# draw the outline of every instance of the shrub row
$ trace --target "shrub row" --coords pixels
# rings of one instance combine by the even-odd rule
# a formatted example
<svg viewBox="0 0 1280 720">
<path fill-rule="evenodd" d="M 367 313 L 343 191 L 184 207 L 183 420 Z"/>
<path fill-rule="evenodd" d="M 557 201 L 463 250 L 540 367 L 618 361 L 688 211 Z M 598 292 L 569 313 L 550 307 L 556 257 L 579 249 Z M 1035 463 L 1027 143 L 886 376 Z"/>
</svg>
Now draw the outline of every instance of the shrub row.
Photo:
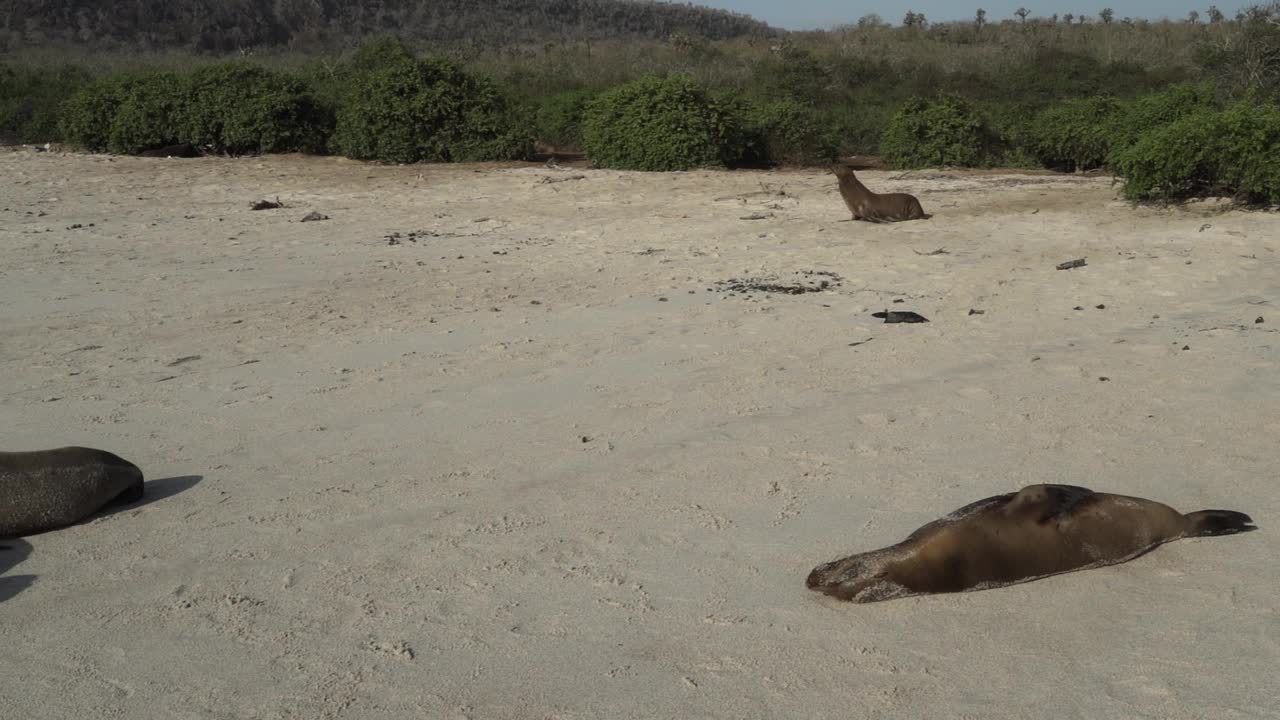
<svg viewBox="0 0 1280 720">
<path fill-rule="evenodd" d="M 1112 162 L 1115 172 L 1124 179 L 1124 195 L 1133 200 L 1176 200 L 1194 197 L 1225 196 L 1256 203 L 1280 204 L 1280 106 L 1247 97 L 1224 109 L 1197 108 L 1169 122 L 1154 127 L 1130 145 L 1115 151 Z"/>
<path fill-rule="evenodd" d="M 189 143 L 232 154 L 293 151 L 312 152 L 321 151 L 332 123 L 329 115 L 301 82 L 241 61 L 203 67 L 186 76 L 167 72 L 109 76 L 92 81 L 69 98 L 60 109 L 60 127 L 62 140 L 93 150 L 127 154 L 178 143 Z"/>
<path fill-rule="evenodd" d="M 1123 180 L 1123 193 L 1128 199 L 1165 201 L 1207 196 L 1228 196 L 1247 202 L 1280 204 L 1280 106 L 1254 92 L 1224 108 L 1210 84 L 1183 84 L 1124 103 L 1106 95 L 1069 101 L 1032 114 L 1029 121 L 1018 121 L 1014 110 L 1003 116 L 983 113 L 966 101 L 953 97 L 909 101 L 891 118 L 881 140 L 881 150 L 887 161 L 899 167 L 1015 165 L 1030 161 L 1039 166 L 1070 171 L 1107 167 Z"/>
<path fill-rule="evenodd" d="M 1210 84 L 1184 84 L 1125 103 L 1107 95 L 1069 101 L 1035 113 L 1016 106 L 984 110 L 965 100 L 948 96 L 907 101 L 888 121 L 878 147 L 890 164 L 905 168 L 935 167 L 1036 166 L 1072 171 L 1107 167 L 1123 180 L 1123 195 L 1132 200 L 1173 200 L 1204 196 L 1228 196 L 1250 202 L 1280 203 L 1280 106 L 1253 93 L 1223 108 Z M 787 99 L 764 102 L 719 97 L 680 77 L 653 77 L 610 90 L 586 105 L 583 136 L 586 148 L 599 165 L 655 171 L 754 162 L 818 163 L 835 156 L 839 123 L 803 101 Z"/>
<path fill-rule="evenodd" d="M 953 95 L 909 99 L 890 114 L 885 106 L 857 107 L 824 100 L 820 90 L 795 92 L 802 83 L 791 75 L 775 73 L 773 91 L 756 95 L 709 89 L 682 75 L 650 75 L 596 94 L 579 90 L 518 102 L 492 82 L 466 73 L 449 60 L 417 57 L 393 38 L 369 42 L 340 66 L 293 77 L 241 61 L 206 66 L 187 74 L 157 72 L 93 78 L 71 67 L 39 73 L 0 67 L 0 139 L 24 142 L 60 139 L 95 150 L 129 154 L 181 141 L 232 154 L 291 151 L 340 153 L 353 158 L 401 162 L 499 160 L 527 157 L 535 139 L 556 149 L 584 149 L 600 167 L 659 170 L 770 164 L 821 164 L 841 154 L 875 148 L 893 165 L 906 168 L 946 166 L 1038 166 L 1069 171 L 1108 168 L 1124 179 L 1124 195 L 1135 200 L 1167 200 L 1219 193 L 1253 201 L 1280 202 L 1280 108 L 1252 94 L 1224 108 L 1211 84 L 1184 84 L 1126 102 L 1107 95 L 1076 99 L 1041 108 L 1023 103 L 976 103 Z"/>
<path fill-rule="evenodd" d="M 684 76 L 648 76 L 610 90 L 584 104 L 581 123 L 583 146 L 594 161 L 601 166 L 636 170 L 680 170 L 698 167 L 774 164 L 812 164 L 830 162 L 836 155 L 835 134 L 818 109 L 809 104 L 789 98 L 770 100 L 737 96 L 728 92 L 711 92 Z"/>
<path fill-rule="evenodd" d="M 46 70 L 36 70 L 18 67 L 0 66 L 0 143 L 42 143 L 59 139 L 58 124 L 60 105 L 65 98 L 78 90 L 90 81 L 90 75 L 84 69 L 72 66 L 64 66 Z"/>
<path fill-rule="evenodd" d="M 345 98 L 338 103 L 336 129 L 333 138 L 334 150 L 352 158 L 405 162 L 439 162 L 519 159 L 527 155 L 532 145 L 532 133 L 517 110 L 491 82 L 469 75 L 448 60 L 417 58 L 396 39 L 386 38 L 364 45 L 338 80 L 348 91 Z"/>
<path fill-rule="evenodd" d="M 322 87 L 242 61 L 206 66 L 186 75 L 164 72 L 108 76 L 87 83 L 59 108 L 61 139 L 97 151 L 130 154 L 177 143 L 187 143 L 230 154 L 277 152 L 337 152 L 353 158 L 399 162 L 505 160 L 526 156 L 533 136 L 514 108 L 492 83 L 470 76 L 445 59 L 417 59 L 395 40 L 377 40 L 363 48 L 331 78 L 334 86 Z"/>
</svg>

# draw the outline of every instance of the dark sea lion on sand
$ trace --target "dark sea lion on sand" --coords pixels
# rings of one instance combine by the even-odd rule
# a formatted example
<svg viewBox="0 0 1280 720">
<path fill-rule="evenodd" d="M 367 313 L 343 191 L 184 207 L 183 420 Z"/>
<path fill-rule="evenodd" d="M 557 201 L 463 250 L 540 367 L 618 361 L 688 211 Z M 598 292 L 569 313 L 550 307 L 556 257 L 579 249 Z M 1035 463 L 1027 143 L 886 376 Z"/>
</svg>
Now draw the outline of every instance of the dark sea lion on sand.
<svg viewBox="0 0 1280 720">
<path fill-rule="evenodd" d="M 196 148 L 190 144 L 185 143 L 144 150 L 138 154 L 143 157 L 160 157 L 193 158 L 201 156 Z"/>
<path fill-rule="evenodd" d="M 931 218 L 923 210 L 917 198 L 909 194 L 901 193 L 878 194 L 872 192 L 858 180 L 849 166 L 837 163 L 830 167 L 838 179 L 839 191 L 846 205 L 852 214 L 852 219 L 880 223 Z"/>
<path fill-rule="evenodd" d="M 63 447 L 58 449 L 24 452 L 0 452 L 0 537 L 17 537 L 71 525 L 95 513 L 112 501 L 133 502 L 143 498 L 143 472 L 137 466 L 108 451 L 82 447 Z"/>
<path fill-rule="evenodd" d="M 905 541 L 889 547 L 851 556 L 815 567 L 806 580 L 806 587 L 840 599 L 863 603 L 926 594 L 958 592 L 1000 587 L 1062 573 L 1126 562 L 1166 542 L 1188 537 L 1227 535 L 1256 529 L 1248 515 L 1229 510 L 1204 510 L 1183 514 L 1166 505 L 1148 499 L 1100 493 L 1082 487 L 1063 485 L 1030 485 L 1017 492 L 991 497 L 972 503 L 916 530 Z"/>
</svg>

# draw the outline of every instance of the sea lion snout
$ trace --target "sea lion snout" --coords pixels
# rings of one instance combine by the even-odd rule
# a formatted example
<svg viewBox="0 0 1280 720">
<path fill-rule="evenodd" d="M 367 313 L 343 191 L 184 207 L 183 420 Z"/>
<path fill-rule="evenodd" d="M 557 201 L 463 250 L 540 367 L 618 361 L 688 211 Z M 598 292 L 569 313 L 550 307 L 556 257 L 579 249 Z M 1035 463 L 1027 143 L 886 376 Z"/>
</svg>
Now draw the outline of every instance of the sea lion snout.
<svg viewBox="0 0 1280 720">
<path fill-rule="evenodd" d="M 115 501 L 126 504 L 130 504 L 141 500 L 144 496 L 144 478 L 143 473 L 139 470 L 135 469 L 134 478 L 128 487 L 127 487 L 116 497 Z"/>
<path fill-rule="evenodd" d="M 845 600 L 853 600 L 866 590 L 881 583 L 886 576 L 886 572 L 876 564 L 868 565 L 861 556 L 852 556 L 816 566 L 806 579 L 806 586 L 823 594 Z"/>
<path fill-rule="evenodd" d="M 823 585 L 827 584 L 827 576 L 832 567 L 836 565 L 836 562 L 830 562 L 815 567 L 808 576 L 806 580 L 806 587 L 810 589 L 815 589 Z"/>
</svg>

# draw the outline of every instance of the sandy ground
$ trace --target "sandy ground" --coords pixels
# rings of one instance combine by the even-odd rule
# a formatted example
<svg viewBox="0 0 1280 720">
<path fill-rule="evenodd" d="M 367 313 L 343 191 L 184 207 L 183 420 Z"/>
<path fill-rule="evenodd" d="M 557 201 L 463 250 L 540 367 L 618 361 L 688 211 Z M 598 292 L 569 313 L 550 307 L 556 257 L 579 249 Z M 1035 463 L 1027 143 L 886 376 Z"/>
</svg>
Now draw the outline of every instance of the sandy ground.
<svg viewBox="0 0 1280 720">
<path fill-rule="evenodd" d="M 380 167 L 331 158 L 133 159 L 17 151 L 0 152 L 0 424 L 8 451 L 85 443 L 136 461 L 152 481 L 146 503 L 14 543 L 0 558 L 0 706 L 10 718 L 1278 718 L 1277 440 L 1280 436 L 1280 216 L 1203 204 L 1168 210 L 1127 207 L 1107 178 L 998 174 L 861 172 L 873 189 L 917 193 L 933 220 L 886 226 L 847 222 L 832 176 L 815 171 L 646 174 L 534 166 Z M 1183 510 L 1226 507 L 1251 513 L 1261 532 L 1176 542 L 1132 562 L 997 590 L 860 605 L 840 604 L 804 589 L 803 578 L 818 562 L 896 542 L 921 524 L 975 499 L 1044 481 L 1157 498 Z M 821 293 L 731 295 L 716 283 L 757 276 L 814 281 L 801 271 L 835 272 L 840 278 Z M 932 323 L 885 325 L 869 315 L 886 307 L 918 311 Z M 251 201 L 279 197 L 285 209 L 250 211 Z M 1088 266 L 1059 272 L 1054 265 L 1080 256 Z M 313 209 L 332 219 L 299 223 Z"/>
</svg>

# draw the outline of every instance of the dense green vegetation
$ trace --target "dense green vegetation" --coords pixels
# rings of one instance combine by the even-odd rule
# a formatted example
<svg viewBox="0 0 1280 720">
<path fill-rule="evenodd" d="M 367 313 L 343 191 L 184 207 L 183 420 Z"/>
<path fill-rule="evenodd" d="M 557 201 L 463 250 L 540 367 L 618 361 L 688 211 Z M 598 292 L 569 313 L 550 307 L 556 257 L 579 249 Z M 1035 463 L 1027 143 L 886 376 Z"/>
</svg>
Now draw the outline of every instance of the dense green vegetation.
<svg viewBox="0 0 1280 720">
<path fill-rule="evenodd" d="M 127 154 L 184 142 L 221 152 L 237 154 L 288 151 L 323 152 L 333 123 L 327 110 L 315 100 L 302 82 L 248 63 L 234 61 L 203 67 L 188 75 L 165 71 L 156 71 L 104 76 L 86 82 L 58 106 L 60 138 L 91 150 Z"/>
<path fill-rule="evenodd" d="M 684 4 L 622 0 L 364 0 L 238 0 L 234 2 L 206 2 L 202 0 L 135 0 L 125 6 L 113 0 L 8 0 L 0 8 L 0 47 L 65 42 L 104 48 L 142 49 L 179 48 L 191 51 L 221 53 L 272 47 L 311 52 L 348 48 L 352 40 L 378 35 L 394 28 L 406 36 L 434 42 L 464 40 L 466 45 L 495 47 L 518 42 L 545 42 L 548 38 L 584 40 L 625 37 L 661 38 L 678 31 L 715 39 L 771 34 L 770 27 L 743 15 Z"/>
<path fill-rule="evenodd" d="M 518 159 L 533 149 L 584 150 L 600 166 L 651 170 L 779 164 L 820 164 L 842 155 L 877 153 L 896 166 L 1028 166 L 1070 171 L 1103 168 L 1119 174 L 1131 199 L 1171 200 L 1210 193 L 1277 202 L 1276 138 L 1280 135 L 1280 3 L 1248 9 L 1232 20 L 1215 11 L 1181 22 L 1059 16 L 989 22 L 981 11 L 972 21 L 932 24 L 915 12 L 895 28 L 872 16 L 830 31 L 784 34 L 739 16 L 687 6 L 602 0 L 513 0 L 501 4 L 448 2 L 329 3 L 245 2 L 200 12 L 185 5 L 131 6 L 130 14 L 99 12 L 93 2 L 30 3 L 31 22 L 0 15 L 0 142 L 65 141 L 99 151 L 130 153 L 180 141 L 231 154 L 288 151 L 340 153 L 354 158 L 400 162 Z M 237 60 L 225 60 L 226 39 L 201 39 L 181 29 L 210 13 L 228 20 L 199 25 L 211 33 L 264 33 L 235 43 Z M 335 50 L 326 32 L 356 37 L 394 24 L 408 41 L 385 36 L 351 50 Z M 504 24 L 520 31 L 479 31 Z M 151 26 L 167 17 L 164 32 Z"/>
<path fill-rule="evenodd" d="M 944 96 L 934 100 L 912 98 L 892 117 L 884 133 L 881 150 L 886 160 L 896 167 L 913 168 L 951 166 L 973 167 L 991 164 L 995 157 L 993 149 L 994 138 L 988 122 L 970 103 L 957 97 Z"/>
<path fill-rule="evenodd" d="M 332 110 L 318 101 L 304 82 L 242 61 L 233 61 L 196 69 L 190 76 L 178 116 L 178 137 L 181 141 L 232 154 L 297 150 L 315 152 L 324 150 L 334 123 Z"/>
<path fill-rule="evenodd" d="M 743 153 L 740 117 L 695 82 L 683 76 L 649 76 L 603 93 L 586 106 L 583 127 L 585 149 L 596 162 L 605 167 L 658 171 L 733 164 L 739 160 Z"/>
<path fill-rule="evenodd" d="M 88 82 L 91 76 L 87 70 L 73 66 L 61 66 L 45 69 L 0 65 L 0 141 L 44 141 L 58 138 L 59 106 L 63 98 Z"/>
<path fill-rule="evenodd" d="M 1124 194 L 1133 200 L 1173 200 L 1205 196 L 1229 196 L 1250 202 L 1280 203 L 1280 107 L 1274 103 L 1259 103 L 1254 95 L 1238 101 L 1223 109 L 1209 108 L 1196 109 L 1166 124 L 1157 126 L 1130 145 L 1116 151 L 1113 167 L 1125 179 Z"/>
<path fill-rule="evenodd" d="M 1123 105 L 1111 96 L 1096 96 L 1087 98 L 1069 100 L 1043 110 L 1035 117 L 1027 131 L 1026 148 L 1038 163 L 1046 167 L 1069 171 L 1094 169 L 1104 166 L 1111 144 L 1119 129 L 1115 126 L 1114 119 Z"/>
<path fill-rule="evenodd" d="M 490 81 L 469 75 L 447 59 L 416 57 L 397 41 L 386 39 L 372 42 L 359 51 L 343 75 L 346 92 L 337 104 L 337 121 L 333 139 L 334 149 L 351 158 L 401 162 L 507 160 L 525 158 L 532 145 L 532 136 L 507 99 Z"/>
</svg>

